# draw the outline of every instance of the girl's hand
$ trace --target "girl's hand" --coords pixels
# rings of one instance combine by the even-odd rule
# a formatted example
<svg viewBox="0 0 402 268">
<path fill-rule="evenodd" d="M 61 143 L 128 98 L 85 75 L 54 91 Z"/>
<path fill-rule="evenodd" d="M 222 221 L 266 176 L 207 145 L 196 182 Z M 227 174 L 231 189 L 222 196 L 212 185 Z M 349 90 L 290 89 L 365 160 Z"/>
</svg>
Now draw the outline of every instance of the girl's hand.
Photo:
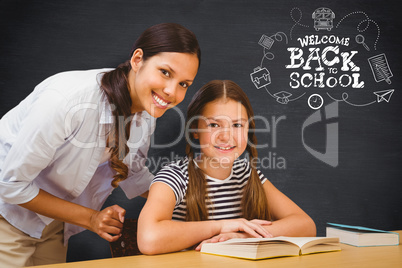
<svg viewBox="0 0 402 268">
<path fill-rule="evenodd" d="M 101 237 L 110 242 L 116 241 L 121 235 L 121 231 L 123 227 L 124 217 L 126 211 L 118 205 L 114 205 L 103 209 L 105 210 L 95 212 L 91 217 L 90 224 L 91 222 L 91 231 L 96 233 Z"/>
<path fill-rule="evenodd" d="M 229 220 L 220 220 L 221 225 L 220 234 L 227 233 L 239 232 L 243 232 L 248 234 L 252 237 L 260 238 L 263 237 L 272 237 L 272 236 L 268 231 L 263 228 L 263 225 L 268 225 L 272 224 L 270 221 L 254 219 L 254 220 L 249 221 L 245 219 L 231 219 Z"/>
<path fill-rule="evenodd" d="M 221 242 L 234 238 L 249 238 L 251 237 L 249 234 L 241 232 L 236 232 L 232 233 L 225 233 L 217 235 L 209 239 L 207 239 L 201 242 L 195 249 L 195 250 L 200 251 L 203 244 L 206 243 L 214 243 Z"/>
</svg>

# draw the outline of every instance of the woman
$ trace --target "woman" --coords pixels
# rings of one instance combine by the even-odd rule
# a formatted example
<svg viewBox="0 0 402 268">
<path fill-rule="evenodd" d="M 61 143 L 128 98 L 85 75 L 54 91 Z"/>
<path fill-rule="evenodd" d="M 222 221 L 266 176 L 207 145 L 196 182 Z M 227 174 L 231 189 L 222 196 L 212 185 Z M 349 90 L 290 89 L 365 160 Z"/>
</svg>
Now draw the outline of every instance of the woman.
<svg viewBox="0 0 402 268">
<path fill-rule="evenodd" d="M 64 226 L 64 239 L 66 244 L 69 237 L 85 228 L 112 242 L 119 238 L 124 219 L 125 210 L 116 205 L 98 211 L 114 187 L 120 185 L 128 197 L 132 198 L 147 191 L 153 177 L 145 166 L 150 137 L 154 130 L 156 119 L 164 114 L 166 110 L 180 103 L 196 75 L 200 62 L 200 49 L 195 35 L 181 25 L 170 23 L 151 26 L 135 42 L 130 59 L 113 70 L 107 69 L 68 72 L 57 74 L 40 83 L 30 95 L 0 120 L 0 237 L 0 267 L 47 264 L 65 261 L 66 249 L 63 243 L 63 222 L 69 223 Z"/>
</svg>

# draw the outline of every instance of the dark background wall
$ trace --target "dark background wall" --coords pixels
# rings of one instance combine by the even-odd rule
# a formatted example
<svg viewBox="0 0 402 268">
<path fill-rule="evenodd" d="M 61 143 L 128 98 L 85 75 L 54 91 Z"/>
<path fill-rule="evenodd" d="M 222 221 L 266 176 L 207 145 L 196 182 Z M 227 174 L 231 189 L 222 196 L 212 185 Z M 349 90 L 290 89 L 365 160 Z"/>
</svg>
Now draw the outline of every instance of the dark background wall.
<svg viewBox="0 0 402 268">
<path fill-rule="evenodd" d="M 0 3 L 0 116 L 2 116 L 32 91 L 36 84 L 52 74 L 69 70 L 114 67 L 127 59 L 132 45 L 139 34 L 149 26 L 163 22 L 177 22 L 191 29 L 198 37 L 202 50 L 202 65 L 194 83 L 179 109 L 167 112 L 166 116 L 159 119 L 153 142 L 155 146 L 150 151 L 149 168 L 155 172 L 166 162 L 184 154 L 183 141 L 175 142 L 181 134 L 182 125 L 180 119 L 195 91 L 211 79 L 232 79 L 246 91 L 258 116 L 257 127 L 261 129 L 269 127 L 269 131 L 258 133 L 259 144 L 269 144 L 259 150 L 262 170 L 273 183 L 308 213 L 316 222 L 319 235 L 325 235 L 325 222 L 332 222 L 364 226 L 388 230 L 402 229 L 401 206 L 402 151 L 401 102 L 401 21 L 397 1 L 167 1 L 1 1 Z M 306 60 L 309 47 L 319 47 L 321 52 L 327 45 L 301 46 L 297 39 L 307 35 L 349 37 L 349 46 L 339 45 L 341 52 L 359 51 L 352 59 L 359 68 L 360 80 L 364 81 L 365 87 L 360 89 L 337 86 L 330 88 L 305 87 L 291 88 L 290 72 L 315 73 L 314 69 L 309 71 L 284 68 L 291 63 L 289 47 L 303 48 Z M 108 243 L 88 230 L 70 239 L 68 261 L 74 261 L 110 257 Z M 390 85 L 383 81 L 376 82 L 366 59 L 385 53 L 392 75 Z M 118 187 L 104 205 L 118 204 L 127 209 L 127 217 L 136 218 L 145 200 L 141 198 L 128 200 Z M 314 31 L 312 13 L 319 7 L 329 7 L 335 14 L 332 30 Z M 270 72 L 271 84 L 257 90 L 249 76 L 257 66 L 265 67 Z M 324 101 L 323 107 L 317 111 L 310 108 L 307 103 L 309 96 L 315 93 L 321 95 Z M 389 101 L 378 102 L 374 92 L 395 89 Z M 287 104 L 281 104 L 272 95 L 282 90 L 292 94 Z M 257 43 L 264 33 L 275 41 L 269 51 Z M 324 108 L 335 99 L 339 100 L 333 111 L 333 119 Z M 325 78 L 345 74 L 352 75 L 351 71 L 341 71 L 338 63 L 338 74 L 330 74 L 325 66 Z M 322 120 L 310 125 L 304 122 L 313 114 L 322 116 Z M 354 41 L 357 34 L 362 34 L 370 51 Z M 322 154 L 321 161 L 307 151 L 306 145 Z M 330 135 L 330 141 L 334 146 L 326 148 L 326 135 Z M 330 123 L 339 130 L 325 131 Z M 329 159 L 323 156 L 324 152 L 334 153 Z M 283 31 L 282 40 L 275 34 Z M 317 68 L 317 61 L 312 61 L 311 66 Z"/>
</svg>

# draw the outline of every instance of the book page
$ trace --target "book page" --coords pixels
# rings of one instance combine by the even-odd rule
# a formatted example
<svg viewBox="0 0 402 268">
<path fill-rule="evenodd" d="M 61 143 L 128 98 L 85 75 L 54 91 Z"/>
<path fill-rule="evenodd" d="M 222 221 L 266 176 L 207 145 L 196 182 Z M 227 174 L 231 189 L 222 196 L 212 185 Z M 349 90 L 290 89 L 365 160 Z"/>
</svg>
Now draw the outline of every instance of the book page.
<svg viewBox="0 0 402 268">
<path fill-rule="evenodd" d="M 316 244 L 311 246 L 307 246 L 308 244 L 305 245 L 301 250 L 301 255 L 304 255 L 314 253 L 318 253 L 332 251 L 340 251 L 341 249 L 339 243 L 319 243 L 321 244 Z"/>
<path fill-rule="evenodd" d="M 230 239 L 226 241 L 222 242 L 219 243 L 224 244 L 259 244 L 271 242 L 270 243 L 277 241 L 282 242 L 286 242 L 291 243 L 296 245 L 300 248 L 302 248 L 304 244 L 310 243 L 309 246 L 320 243 L 334 243 L 339 242 L 339 238 L 323 237 L 292 237 L 278 236 L 280 237 L 268 238 L 238 238 Z"/>
<path fill-rule="evenodd" d="M 277 237 L 279 240 L 279 238 L 285 241 L 291 242 L 292 243 L 300 247 L 300 248 L 305 247 L 309 247 L 316 244 L 325 243 L 335 243 L 339 242 L 339 239 L 334 237 Z"/>
</svg>

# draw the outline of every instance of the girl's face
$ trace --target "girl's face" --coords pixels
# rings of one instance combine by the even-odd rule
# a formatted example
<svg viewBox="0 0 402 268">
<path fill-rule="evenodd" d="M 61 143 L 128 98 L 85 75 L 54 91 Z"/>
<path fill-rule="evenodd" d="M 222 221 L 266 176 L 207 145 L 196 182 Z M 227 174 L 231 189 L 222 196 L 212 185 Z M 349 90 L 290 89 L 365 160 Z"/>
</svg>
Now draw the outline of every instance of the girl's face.
<svg viewBox="0 0 402 268">
<path fill-rule="evenodd" d="M 185 96 L 187 89 L 192 83 L 198 71 L 198 59 L 196 54 L 168 52 L 163 52 L 149 58 L 144 63 L 143 58 L 143 50 L 137 49 L 133 54 L 131 61 L 132 69 L 129 74 L 129 78 L 130 94 L 132 102 L 131 112 L 134 113 L 145 110 L 152 116 L 157 118 L 163 115 L 167 109 L 171 108 L 182 102 Z"/>
<path fill-rule="evenodd" d="M 201 151 L 201 159 L 204 164 L 207 162 L 211 165 L 215 165 L 219 164 L 222 167 L 231 167 L 233 163 L 244 151 L 246 149 L 247 143 L 249 125 L 247 112 L 244 106 L 240 103 L 230 99 L 226 101 L 221 99 L 209 103 L 205 106 L 198 121 L 198 128 L 196 133 L 194 133 L 194 138 L 199 139 Z M 208 166 L 204 167 L 208 170 Z"/>
</svg>

